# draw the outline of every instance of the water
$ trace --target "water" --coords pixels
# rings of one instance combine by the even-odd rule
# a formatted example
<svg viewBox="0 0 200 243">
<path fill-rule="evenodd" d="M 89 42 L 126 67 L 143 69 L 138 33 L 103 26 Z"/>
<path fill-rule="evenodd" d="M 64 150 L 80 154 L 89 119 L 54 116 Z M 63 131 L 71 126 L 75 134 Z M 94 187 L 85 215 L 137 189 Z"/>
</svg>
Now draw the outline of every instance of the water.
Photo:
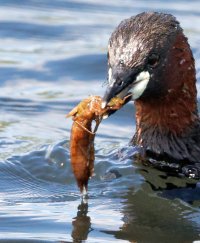
<svg viewBox="0 0 200 243">
<path fill-rule="evenodd" d="M 113 0 L 109 1 L 91 0 L 56 0 L 52 1 L 44 0 L 0 0 L 0 106 L 0 137 L 0 242 L 93 242 L 97 243 L 122 242 L 179 242 L 184 243 L 200 240 L 200 185 L 186 179 L 167 177 L 164 173 L 133 163 L 130 156 L 135 151 L 126 147 L 134 131 L 134 109 L 131 103 L 102 123 L 95 141 L 96 145 L 95 177 L 89 183 L 89 204 L 81 204 L 80 196 L 71 170 L 69 158 L 69 142 L 71 121 L 64 116 L 82 99 L 91 94 L 102 95 L 105 89 L 106 71 L 106 51 L 108 39 L 115 26 L 123 19 L 143 11 L 161 11 L 174 14 L 179 20 L 188 37 L 196 60 L 197 78 L 200 74 L 200 2 L 193 0 L 189 1 L 151 1 Z M 119 171 L 119 178 L 110 178 L 108 172 L 110 169 Z"/>
</svg>

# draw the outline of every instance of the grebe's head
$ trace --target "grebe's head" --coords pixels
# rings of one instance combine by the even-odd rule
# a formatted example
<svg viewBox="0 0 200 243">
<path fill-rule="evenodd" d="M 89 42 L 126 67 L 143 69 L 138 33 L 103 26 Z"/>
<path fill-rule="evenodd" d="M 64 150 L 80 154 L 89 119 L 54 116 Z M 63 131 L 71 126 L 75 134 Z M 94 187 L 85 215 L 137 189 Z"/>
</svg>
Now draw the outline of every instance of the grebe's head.
<svg viewBox="0 0 200 243">
<path fill-rule="evenodd" d="M 195 84 L 195 74 L 194 61 L 190 47 L 176 18 L 169 14 L 157 13 L 142 13 L 134 17 L 124 20 L 120 24 L 112 34 L 109 41 L 108 50 L 108 87 L 104 96 L 104 102 L 102 106 L 105 106 L 111 98 L 117 95 L 123 97 L 131 92 L 133 100 L 147 100 L 150 98 L 156 100 L 162 99 L 170 94 L 175 96 L 177 94 L 177 90 L 182 90 L 186 92 L 189 88 L 195 97 L 196 92 Z M 191 80 L 191 85 L 189 84 L 189 80 Z"/>
</svg>

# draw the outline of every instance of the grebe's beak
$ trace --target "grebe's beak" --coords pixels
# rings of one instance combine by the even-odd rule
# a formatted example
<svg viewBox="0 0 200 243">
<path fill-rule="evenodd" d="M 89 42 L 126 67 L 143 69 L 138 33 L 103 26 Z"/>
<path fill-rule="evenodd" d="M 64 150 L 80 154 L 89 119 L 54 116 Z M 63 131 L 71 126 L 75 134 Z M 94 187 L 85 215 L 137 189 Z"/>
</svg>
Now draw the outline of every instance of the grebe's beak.
<svg viewBox="0 0 200 243">
<path fill-rule="evenodd" d="M 103 98 L 102 107 L 103 109 L 111 99 L 116 96 L 123 98 L 129 94 L 130 92 L 132 95 L 132 99 L 135 100 L 139 98 L 143 93 L 146 88 L 148 83 L 150 79 L 150 75 L 148 71 L 138 71 L 137 69 L 129 71 L 126 71 L 124 75 L 123 76 L 121 71 L 121 73 L 117 72 L 113 73 L 110 67 L 108 78 L 109 84 Z"/>
</svg>

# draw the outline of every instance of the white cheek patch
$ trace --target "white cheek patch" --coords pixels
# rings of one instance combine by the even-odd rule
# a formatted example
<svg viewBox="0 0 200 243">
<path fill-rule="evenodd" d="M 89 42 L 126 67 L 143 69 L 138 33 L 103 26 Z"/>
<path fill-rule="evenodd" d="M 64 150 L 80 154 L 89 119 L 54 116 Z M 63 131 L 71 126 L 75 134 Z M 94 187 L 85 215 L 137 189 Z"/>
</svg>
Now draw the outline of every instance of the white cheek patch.
<svg viewBox="0 0 200 243">
<path fill-rule="evenodd" d="M 109 68 L 108 73 L 108 80 L 110 88 L 112 85 L 113 87 L 114 82 L 112 78 L 112 70 L 113 69 Z"/>
<path fill-rule="evenodd" d="M 132 96 L 133 100 L 137 99 L 142 95 L 146 88 L 150 78 L 150 75 L 148 71 L 144 71 L 140 73 L 139 72 L 138 76 L 137 76 L 132 88 L 131 89 Z"/>
</svg>

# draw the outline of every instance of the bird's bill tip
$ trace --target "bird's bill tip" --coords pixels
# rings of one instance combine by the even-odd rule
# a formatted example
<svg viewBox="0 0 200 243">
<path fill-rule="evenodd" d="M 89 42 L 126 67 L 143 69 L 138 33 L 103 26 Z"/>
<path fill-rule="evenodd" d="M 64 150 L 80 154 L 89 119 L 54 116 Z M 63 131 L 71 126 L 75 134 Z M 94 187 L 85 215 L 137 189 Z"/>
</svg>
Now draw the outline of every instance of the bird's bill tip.
<svg viewBox="0 0 200 243">
<path fill-rule="evenodd" d="M 103 101 L 101 105 L 101 108 L 104 109 L 106 107 L 107 103 L 106 101 Z"/>
</svg>

